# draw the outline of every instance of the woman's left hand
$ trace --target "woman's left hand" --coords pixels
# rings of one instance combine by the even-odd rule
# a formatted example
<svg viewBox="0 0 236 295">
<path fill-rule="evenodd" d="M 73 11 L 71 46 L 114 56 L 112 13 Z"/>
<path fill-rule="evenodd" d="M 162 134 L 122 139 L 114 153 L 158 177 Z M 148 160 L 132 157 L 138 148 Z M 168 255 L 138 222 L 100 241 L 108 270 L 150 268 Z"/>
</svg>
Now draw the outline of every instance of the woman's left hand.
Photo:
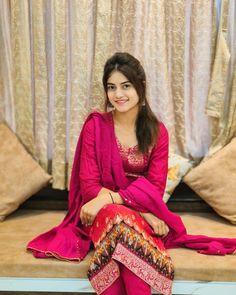
<svg viewBox="0 0 236 295">
<path fill-rule="evenodd" d="M 148 223 L 153 229 L 155 233 L 163 238 L 169 233 L 169 228 L 167 224 L 163 221 L 151 213 L 140 213 L 141 215 Z"/>
<path fill-rule="evenodd" d="M 81 223 L 87 226 L 91 226 L 97 214 L 100 210 L 103 207 L 107 204 L 109 203 L 109 198 L 100 196 L 98 196 L 88 202 L 84 205 L 82 207 L 80 213 Z"/>
</svg>

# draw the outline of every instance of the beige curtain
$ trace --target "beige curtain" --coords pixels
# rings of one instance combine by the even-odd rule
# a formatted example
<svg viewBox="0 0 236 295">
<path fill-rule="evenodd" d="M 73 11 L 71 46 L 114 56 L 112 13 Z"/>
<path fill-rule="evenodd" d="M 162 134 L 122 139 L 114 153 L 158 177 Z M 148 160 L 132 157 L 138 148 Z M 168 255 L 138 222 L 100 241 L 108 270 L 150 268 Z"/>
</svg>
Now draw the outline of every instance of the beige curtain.
<svg viewBox="0 0 236 295">
<path fill-rule="evenodd" d="M 236 4 L 234 0 L 223 0 L 221 4 L 219 29 L 217 37 L 217 43 L 211 80 L 208 99 L 207 100 L 206 111 L 212 119 L 212 143 L 206 158 L 212 155 L 230 142 L 232 138 L 236 136 L 236 57 Z"/>
<path fill-rule="evenodd" d="M 103 110 L 104 95 L 101 82 L 103 65 L 106 59 L 116 51 L 127 51 L 139 58 L 143 64 L 146 71 L 148 82 L 148 96 L 153 110 L 169 129 L 171 150 L 196 160 L 207 153 L 210 142 L 210 127 L 208 118 L 204 111 L 209 85 L 212 59 L 214 55 L 215 21 L 215 2 L 211 0 L 188 1 L 182 0 L 108 0 L 1 0 L 0 5 L 1 28 L 0 35 L 0 58 L 5 61 L 1 65 L 0 115 L 16 132 L 28 150 L 54 178 L 53 187 L 63 189 L 68 185 L 76 142 L 84 120 L 88 113 L 95 109 Z"/>
<path fill-rule="evenodd" d="M 30 31 L 29 8 L 29 2 L 25 0 L 20 1 L 12 0 L 10 3 L 10 7 L 11 25 L 10 29 L 12 57 L 12 66 L 11 70 L 12 78 L 13 92 L 15 111 L 16 132 L 30 153 L 35 154 L 35 148 L 33 124 L 33 112 L 32 103 L 33 105 L 31 82 L 32 77 L 30 39 Z"/>
<path fill-rule="evenodd" d="M 207 153 L 211 140 L 209 118 L 205 111 L 205 106 L 209 88 L 210 77 L 212 61 L 215 45 L 216 24 L 215 23 L 215 6 L 213 1 L 187 1 L 187 10 L 192 9 L 188 13 L 187 23 L 185 31 L 185 62 L 184 97 L 184 119 L 185 133 L 182 131 L 182 137 L 185 137 L 186 144 L 185 151 L 187 155 L 197 161 Z M 191 7 L 189 2 L 192 2 Z"/>
<path fill-rule="evenodd" d="M 0 83 L 0 119 L 9 122 L 9 123 L 15 132 L 15 109 L 13 97 L 13 89 L 11 72 L 12 66 L 12 53 L 11 48 L 10 27 L 11 29 L 10 20 L 10 10 L 8 1 L 0 1 L 0 53 L 1 51 L 0 58 L 0 78 L 1 76 Z"/>
</svg>

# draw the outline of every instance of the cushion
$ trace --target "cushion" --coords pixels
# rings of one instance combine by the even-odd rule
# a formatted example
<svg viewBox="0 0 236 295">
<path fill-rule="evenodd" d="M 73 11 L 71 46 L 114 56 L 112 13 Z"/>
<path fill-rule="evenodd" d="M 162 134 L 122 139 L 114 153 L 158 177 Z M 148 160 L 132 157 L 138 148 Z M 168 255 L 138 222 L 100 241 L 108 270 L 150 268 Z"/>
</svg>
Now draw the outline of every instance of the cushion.
<svg viewBox="0 0 236 295">
<path fill-rule="evenodd" d="M 3 221 L 7 215 L 14 211 L 27 199 L 38 191 L 50 181 L 53 178 L 45 172 L 41 167 L 27 152 L 16 136 L 4 123 L 0 123 L 0 198 L 0 221 Z"/>
<path fill-rule="evenodd" d="M 202 162 L 196 167 L 191 170 L 184 178 L 184 182 L 189 186 L 205 201 L 220 215 L 228 220 L 234 224 L 236 224 L 236 168 L 235 169 L 236 161 L 236 137 L 231 142 L 219 151 L 215 153 L 212 157 Z"/>
<path fill-rule="evenodd" d="M 0 224 L 0 259 L 1 263 L 0 272 L 0 277 L 43 278 L 87 278 L 87 273 L 92 253 L 91 251 L 86 258 L 80 262 L 70 263 L 52 258 L 44 259 L 35 259 L 30 251 L 26 251 L 25 248 L 29 240 L 42 233 L 59 224 L 65 216 L 66 212 L 62 210 L 29 210 L 19 209 L 8 218 L 5 222 Z M 199 254 L 195 250 L 180 248 L 168 250 L 174 264 L 175 270 L 175 280 L 181 280 L 204 281 L 226 281 L 235 283 L 236 265 L 236 255 L 228 255 L 224 256 L 208 255 Z M 236 227 L 214 213 L 192 213 L 181 212 L 180 215 L 190 234 L 202 234 L 210 236 L 216 236 L 236 237 Z M 189 291 L 188 294 L 217 294 L 208 292 L 199 292 Z M 40 293 L 28 293 L 31 294 L 51 294 L 50 292 Z M 5 294 L 13 294 L 10 291 Z M 236 294 L 234 291 L 230 294 Z M 61 293 L 52 293 L 56 295 Z M 225 295 L 229 295 L 226 291 Z M 19 292 L 19 295 L 24 294 Z"/>
<path fill-rule="evenodd" d="M 192 166 L 192 163 L 187 159 L 181 156 L 174 153 L 169 153 L 168 164 L 168 171 L 167 182 L 163 199 L 166 203 L 168 201 L 170 197 L 174 190 L 180 182 L 185 174 L 187 173 Z"/>
</svg>

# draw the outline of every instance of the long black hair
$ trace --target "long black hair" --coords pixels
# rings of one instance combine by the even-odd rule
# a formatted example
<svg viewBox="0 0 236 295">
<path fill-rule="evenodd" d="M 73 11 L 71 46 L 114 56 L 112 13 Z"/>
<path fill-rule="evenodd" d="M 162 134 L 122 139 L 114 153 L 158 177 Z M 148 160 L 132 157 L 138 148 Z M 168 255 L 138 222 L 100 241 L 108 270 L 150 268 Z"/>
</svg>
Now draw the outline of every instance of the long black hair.
<svg viewBox="0 0 236 295">
<path fill-rule="evenodd" d="M 106 111 L 110 104 L 107 93 L 107 81 L 111 75 L 115 71 L 119 71 L 131 82 L 135 89 L 139 97 L 139 109 L 135 124 L 136 124 L 136 136 L 137 138 L 139 151 L 143 153 L 147 153 L 151 147 L 155 144 L 158 134 L 159 130 L 159 122 L 155 115 L 152 111 L 146 97 L 146 76 L 143 68 L 139 61 L 133 56 L 128 53 L 124 52 L 116 52 L 112 57 L 108 59 L 104 66 L 103 81 L 103 86 L 106 94 L 105 109 Z"/>
</svg>

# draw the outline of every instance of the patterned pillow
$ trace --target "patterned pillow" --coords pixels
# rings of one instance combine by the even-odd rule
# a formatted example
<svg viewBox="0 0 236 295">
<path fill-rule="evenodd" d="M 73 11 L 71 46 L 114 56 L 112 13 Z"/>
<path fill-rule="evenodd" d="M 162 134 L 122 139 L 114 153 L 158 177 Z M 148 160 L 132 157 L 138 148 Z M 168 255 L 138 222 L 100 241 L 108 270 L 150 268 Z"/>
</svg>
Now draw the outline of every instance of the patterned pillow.
<svg viewBox="0 0 236 295">
<path fill-rule="evenodd" d="M 38 191 L 50 181 L 52 177 L 46 173 L 36 161 L 30 156 L 14 134 L 4 123 L 0 123 L 0 198 L 0 221 L 4 221 L 5 217 L 14 211 L 27 199 Z"/>
<path fill-rule="evenodd" d="M 168 201 L 171 195 L 184 176 L 190 169 L 192 165 L 191 161 L 181 156 L 174 153 L 169 153 L 168 166 L 168 173 L 167 182 L 163 199 L 166 203 Z"/>
</svg>

